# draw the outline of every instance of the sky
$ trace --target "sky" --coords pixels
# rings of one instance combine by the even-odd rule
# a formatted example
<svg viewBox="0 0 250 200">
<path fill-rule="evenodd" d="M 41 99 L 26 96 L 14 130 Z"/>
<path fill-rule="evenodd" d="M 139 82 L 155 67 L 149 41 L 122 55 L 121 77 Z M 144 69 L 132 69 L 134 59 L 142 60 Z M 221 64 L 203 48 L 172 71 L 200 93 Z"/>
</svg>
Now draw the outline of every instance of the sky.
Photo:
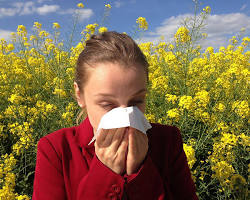
<svg viewBox="0 0 250 200">
<path fill-rule="evenodd" d="M 102 0 L 22 0 L 16 1 L 12 0 L 0 0 L 0 38 L 4 38 L 9 41 L 11 32 L 16 32 L 17 26 L 22 25 L 26 26 L 28 33 L 32 34 L 34 21 L 42 24 L 42 28 L 50 33 L 53 33 L 52 25 L 54 21 L 60 24 L 61 37 L 64 41 L 68 40 L 74 26 L 74 14 L 78 8 L 77 3 L 83 3 L 85 7 L 79 10 L 79 19 L 74 31 L 73 43 L 78 43 L 81 37 L 80 32 L 84 29 L 87 24 L 94 23 L 98 23 L 107 26 L 108 30 L 112 30 L 120 32 L 125 32 L 138 41 L 149 42 L 158 42 L 163 35 L 167 42 L 172 40 L 175 32 L 181 26 L 181 22 L 187 17 L 192 17 L 194 14 L 194 4 L 193 0 L 110 0 L 108 1 Z M 211 6 L 211 12 L 206 22 L 204 30 L 208 35 L 206 40 L 202 42 L 203 47 L 212 46 L 215 48 L 228 45 L 228 42 L 231 37 L 238 34 L 242 28 L 245 28 L 245 35 L 250 37 L 250 7 L 249 0 L 204 0 L 199 2 L 199 6 L 200 10 L 207 6 Z M 137 17 L 145 17 L 148 23 L 148 30 L 138 39 L 138 35 L 133 34 L 136 24 Z M 105 10 L 105 5 L 109 3 L 112 7 L 109 12 L 109 16 L 103 22 Z"/>
</svg>

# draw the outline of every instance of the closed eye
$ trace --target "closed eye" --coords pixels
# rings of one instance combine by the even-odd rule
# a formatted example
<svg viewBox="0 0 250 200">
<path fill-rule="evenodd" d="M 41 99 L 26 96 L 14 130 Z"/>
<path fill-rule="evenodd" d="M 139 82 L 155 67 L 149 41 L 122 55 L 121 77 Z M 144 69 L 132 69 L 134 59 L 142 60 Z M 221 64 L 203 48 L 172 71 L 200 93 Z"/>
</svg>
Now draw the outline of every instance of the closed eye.
<svg viewBox="0 0 250 200">
<path fill-rule="evenodd" d="M 104 108 L 108 108 L 114 106 L 113 104 L 108 104 L 104 105 L 100 105 Z M 141 104 L 145 101 L 135 101 L 137 102 L 133 102 L 133 104 Z M 128 105 L 131 106 L 133 105 Z"/>
</svg>

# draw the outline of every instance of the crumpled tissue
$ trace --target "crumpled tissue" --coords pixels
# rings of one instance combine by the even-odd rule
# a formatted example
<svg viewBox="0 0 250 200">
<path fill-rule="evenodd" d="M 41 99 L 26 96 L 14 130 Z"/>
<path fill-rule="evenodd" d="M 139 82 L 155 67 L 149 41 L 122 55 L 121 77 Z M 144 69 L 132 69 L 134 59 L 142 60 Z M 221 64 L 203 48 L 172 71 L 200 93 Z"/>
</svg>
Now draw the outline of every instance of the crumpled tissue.
<svg viewBox="0 0 250 200">
<path fill-rule="evenodd" d="M 134 128 L 137 129 L 145 134 L 148 129 L 152 128 L 151 124 L 148 122 L 144 115 L 137 106 L 129 106 L 131 107 L 120 108 L 122 107 L 115 108 L 104 114 L 101 119 L 97 129 L 97 132 L 89 143 L 90 144 L 94 141 L 99 133 L 100 129 L 111 129 L 116 128 L 129 127 L 129 126 Z"/>
</svg>

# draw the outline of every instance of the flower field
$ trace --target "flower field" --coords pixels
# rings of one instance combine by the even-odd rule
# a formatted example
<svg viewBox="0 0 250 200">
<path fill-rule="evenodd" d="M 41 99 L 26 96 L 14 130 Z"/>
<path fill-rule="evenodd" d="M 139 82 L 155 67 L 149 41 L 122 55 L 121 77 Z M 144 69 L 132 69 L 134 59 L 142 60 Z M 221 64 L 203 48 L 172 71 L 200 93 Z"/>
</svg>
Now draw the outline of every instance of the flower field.
<svg viewBox="0 0 250 200">
<path fill-rule="evenodd" d="M 199 24 L 195 27 L 187 23 L 179 27 L 172 42 L 161 41 L 156 44 L 149 42 L 138 44 L 146 56 L 150 65 L 146 115 L 147 119 L 151 122 L 177 126 L 181 131 L 184 144 L 183 145 L 197 190 L 197 194 L 200 199 L 249 199 L 248 187 L 250 166 L 249 161 L 249 148 L 250 144 L 249 129 L 249 70 L 250 64 L 249 37 L 232 37 L 227 46 L 215 50 L 212 46 L 203 50 L 199 43 L 206 34 L 202 33 Z M 25 26 L 19 25 L 16 33 L 13 33 L 11 42 L 7 42 L 3 39 L 0 40 L 0 178 L 0 200 L 26 200 L 31 199 L 36 157 L 37 142 L 41 137 L 58 129 L 78 125 L 77 117 L 81 111 L 74 98 L 73 82 L 75 66 L 79 53 L 84 49 L 85 41 L 94 33 L 107 31 L 108 29 L 96 23 L 87 25 L 82 32 L 82 40 L 68 50 L 60 39 L 60 26 L 56 21 L 53 25 L 54 34 L 45 31 L 40 23 L 34 21 L 34 34 L 28 33 Z M 148 27 L 146 19 L 141 17 L 136 20 L 138 27 L 138 32 L 143 33 Z M 206 7 L 198 14 L 204 21 L 210 12 L 210 8 Z M 104 9 L 111 10 L 111 5 L 107 4 Z M 83 4 L 78 4 L 78 8 L 84 8 Z"/>
</svg>

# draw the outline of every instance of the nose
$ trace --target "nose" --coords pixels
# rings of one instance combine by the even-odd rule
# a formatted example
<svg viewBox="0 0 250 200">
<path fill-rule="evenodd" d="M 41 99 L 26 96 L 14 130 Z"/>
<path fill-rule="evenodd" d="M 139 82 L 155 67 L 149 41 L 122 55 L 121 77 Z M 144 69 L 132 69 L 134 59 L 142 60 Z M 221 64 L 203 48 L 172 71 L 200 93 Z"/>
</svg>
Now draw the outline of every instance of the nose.
<svg viewBox="0 0 250 200">
<path fill-rule="evenodd" d="M 121 105 L 123 106 L 119 106 L 122 108 L 130 107 L 127 105 Z"/>
</svg>

